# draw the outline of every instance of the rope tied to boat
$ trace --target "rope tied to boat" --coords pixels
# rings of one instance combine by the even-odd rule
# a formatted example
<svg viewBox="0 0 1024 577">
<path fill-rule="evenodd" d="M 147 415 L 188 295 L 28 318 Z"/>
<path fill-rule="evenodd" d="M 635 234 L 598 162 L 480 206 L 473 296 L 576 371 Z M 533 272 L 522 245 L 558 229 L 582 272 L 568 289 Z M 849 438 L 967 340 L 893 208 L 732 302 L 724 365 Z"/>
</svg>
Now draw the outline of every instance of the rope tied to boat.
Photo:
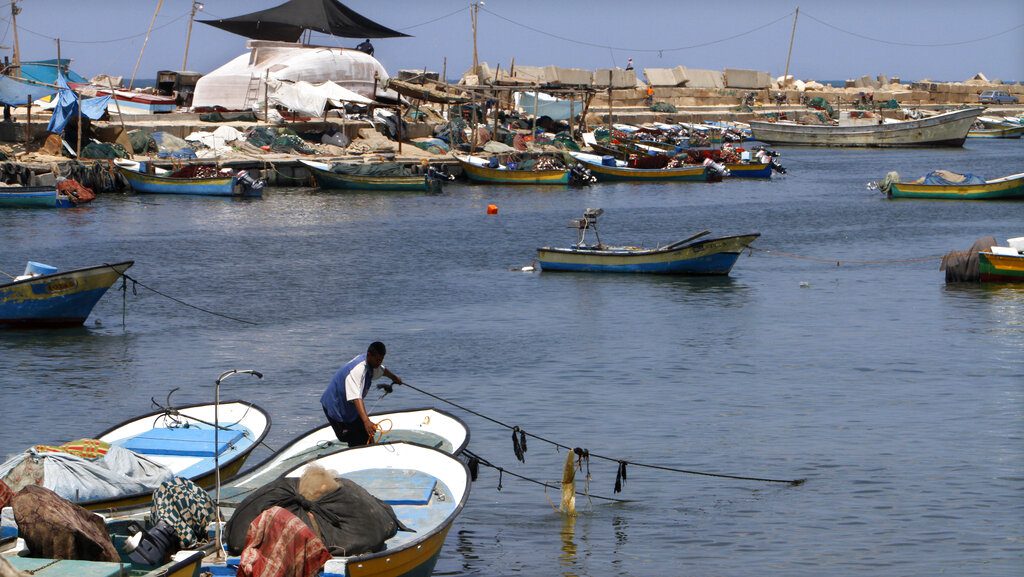
<svg viewBox="0 0 1024 577">
<path fill-rule="evenodd" d="M 561 487 L 509 471 L 501 466 L 496 465 L 479 455 L 468 449 L 464 449 L 463 453 L 467 456 L 468 460 L 467 467 L 470 469 L 471 477 L 474 481 L 473 472 L 475 468 L 478 471 L 480 465 L 494 469 L 499 472 L 499 477 L 497 490 L 501 491 L 503 487 L 503 475 L 508 474 L 516 478 L 553 490 L 561 490 Z M 631 500 L 605 496 L 589 494 L 589 483 L 587 492 L 576 491 L 575 494 L 589 498 L 615 502 L 626 503 L 632 502 Z"/>
<path fill-rule="evenodd" d="M 126 297 L 126 281 L 132 281 L 132 287 L 133 295 L 137 295 L 137 291 L 136 286 L 140 286 L 165 298 L 187 307 L 192 308 L 211 315 L 251 325 L 257 325 L 258 323 L 224 314 L 191 304 L 146 285 L 122 271 L 107 263 L 103 264 L 118 273 L 122 278 L 122 283 L 123 299 Z M 123 300 L 123 314 L 122 323 L 124 326 L 124 319 L 126 304 Z"/>
<path fill-rule="evenodd" d="M 520 427 L 511 425 L 412 385 L 406 382 L 400 384 L 418 392 L 500 426 L 513 430 L 513 450 L 518 446 L 520 451 L 524 451 L 520 438 L 524 441 L 527 436 L 565 450 L 574 451 L 574 447 L 569 446 L 533 433 L 527 432 Z M 791 486 L 799 486 L 805 483 L 807 479 L 780 479 L 726 474 L 684 469 L 662 465 L 629 461 L 632 466 L 676 473 L 730 479 L 750 481 L 787 484 Z M 624 479 L 625 469 L 625 460 L 588 451 L 588 457 L 617 463 L 619 467 L 619 472 L 623 474 L 618 480 Z M 620 491 L 622 486 L 620 481 L 619 485 Z M 517 458 L 521 455 L 517 453 Z"/>
</svg>

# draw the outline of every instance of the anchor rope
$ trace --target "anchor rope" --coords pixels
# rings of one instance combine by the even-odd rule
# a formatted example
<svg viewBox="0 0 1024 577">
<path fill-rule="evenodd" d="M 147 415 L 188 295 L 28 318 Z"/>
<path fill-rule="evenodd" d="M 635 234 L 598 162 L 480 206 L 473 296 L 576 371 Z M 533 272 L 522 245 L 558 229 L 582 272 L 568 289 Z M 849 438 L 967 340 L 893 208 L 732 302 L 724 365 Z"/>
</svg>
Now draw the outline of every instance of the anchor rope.
<svg viewBox="0 0 1024 577">
<path fill-rule="evenodd" d="M 135 289 L 136 285 L 155 293 L 163 297 L 185 306 L 191 308 L 216 316 L 234 321 L 252 325 L 257 325 L 258 323 L 224 314 L 191 304 L 146 285 L 109 264 L 103 263 L 107 266 L 116 271 L 126 280 L 132 282 L 133 293 L 136 294 Z M 126 282 L 123 281 L 122 286 L 120 290 L 126 291 Z"/>
<path fill-rule="evenodd" d="M 561 487 L 512 472 L 500 466 L 494 464 L 468 449 L 462 451 L 473 461 L 478 464 L 495 469 L 499 472 L 499 483 L 497 487 L 499 491 L 503 488 L 501 481 L 502 475 L 506 474 L 544 487 L 548 489 L 561 490 Z M 609 501 L 625 503 L 634 502 L 631 500 L 597 495 L 586 493 L 579 491 L 575 491 L 576 494 L 584 497 Z M 477 468 L 475 466 L 471 466 L 471 472 Z M 476 477 L 474 473 L 473 477 L 474 481 Z"/>
<path fill-rule="evenodd" d="M 412 385 L 407 382 L 396 383 L 416 391 L 498 425 L 513 431 L 514 447 L 517 459 L 525 462 L 525 458 L 520 458 L 526 451 L 521 440 L 527 436 L 569 451 L 575 451 L 577 447 L 572 447 L 524 430 L 522 427 L 511 425 L 434 394 Z M 620 468 L 620 472 L 624 472 L 624 465 L 678 473 L 712 477 L 763 482 L 782 483 L 798 486 L 804 483 L 807 479 L 779 479 L 725 474 L 684 469 L 662 465 L 645 463 L 602 455 L 589 451 L 589 457 L 617 463 Z"/>
</svg>

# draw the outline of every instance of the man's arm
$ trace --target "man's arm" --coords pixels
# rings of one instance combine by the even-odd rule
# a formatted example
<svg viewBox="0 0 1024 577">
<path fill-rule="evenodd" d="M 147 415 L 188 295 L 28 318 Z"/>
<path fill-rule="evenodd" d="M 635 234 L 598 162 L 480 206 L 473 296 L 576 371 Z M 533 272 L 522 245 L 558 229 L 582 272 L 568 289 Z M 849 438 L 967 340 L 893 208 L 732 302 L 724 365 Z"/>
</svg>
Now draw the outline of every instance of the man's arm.
<svg viewBox="0 0 1024 577">
<path fill-rule="evenodd" d="M 403 384 L 402 379 L 398 376 L 385 367 L 384 366 L 383 371 L 384 376 L 388 377 L 394 384 Z"/>
<path fill-rule="evenodd" d="M 354 406 L 355 406 L 366 431 L 372 442 L 376 427 L 372 421 L 371 421 L 366 412 L 363 400 L 360 398 L 353 401 Z"/>
</svg>

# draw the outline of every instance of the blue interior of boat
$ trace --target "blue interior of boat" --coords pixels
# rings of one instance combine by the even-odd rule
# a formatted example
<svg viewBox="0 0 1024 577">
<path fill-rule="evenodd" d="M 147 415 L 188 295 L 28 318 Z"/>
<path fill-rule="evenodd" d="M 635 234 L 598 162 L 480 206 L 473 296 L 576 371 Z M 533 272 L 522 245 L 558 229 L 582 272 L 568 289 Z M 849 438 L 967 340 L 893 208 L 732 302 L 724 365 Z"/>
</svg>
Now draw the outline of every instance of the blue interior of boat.
<svg viewBox="0 0 1024 577">
<path fill-rule="evenodd" d="M 114 443 L 137 453 L 149 455 L 167 455 L 197 457 L 211 457 L 215 455 L 214 449 L 215 429 L 204 425 L 191 425 L 186 427 L 168 428 L 155 428 L 130 438 Z M 222 454 L 243 437 L 247 430 L 244 426 L 235 424 L 217 432 L 217 447 L 216 454 Z"/>
<path fill-rule="evenodd" d="M 42 559 L 13 556 L 6 558 L 15 569 L 41 577 L 117 577 L 123 575 L 121 563 L 64 560 Z"/>
<path fill-rule="evenodd" d="M 365 488 L 376 497 L 392 506 L 401 505 L 411 505 L 424 506 L 429 504 L 437 479 L 422 472 L 409 470 L 390 470 L 379 469 L 375 470 L 358 471 L 344 476 Z M 389 474 L 393 472 L 398 474 Z"/>
</svg>

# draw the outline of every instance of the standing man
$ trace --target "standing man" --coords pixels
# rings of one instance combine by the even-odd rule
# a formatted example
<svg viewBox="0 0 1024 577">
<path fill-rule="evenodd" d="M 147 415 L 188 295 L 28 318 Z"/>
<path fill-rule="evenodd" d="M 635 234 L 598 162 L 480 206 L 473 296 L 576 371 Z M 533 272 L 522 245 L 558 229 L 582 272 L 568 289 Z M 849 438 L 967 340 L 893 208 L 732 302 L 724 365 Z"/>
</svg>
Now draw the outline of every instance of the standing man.
<svg viewBox="0 0 1024 577">
<path fill-rule="evenodd" d="M 374 48 L 369 39 L 367 39 L 363 42 L 358 44 L 354 49 L 359 50 L 371 56 L 372 56 L 374 52 Z"/>
<path fill-rule="evenodd" d="M 321 404 L 327 418 L 339 440 L 347 443 L 349 447 L 366 445 L 374 434 L 375 426 L 367 414 L 363 399 L 369 391 L 371 380 L 385 376 L 391 379 L 393 384 L 401 384 L 402 380 L 383 365 L 386 349 L 382 342 L 377 341 L 370 344 L 366 353 L 355 357 L 337 371 L 321 398 Z"/>
</svg>

